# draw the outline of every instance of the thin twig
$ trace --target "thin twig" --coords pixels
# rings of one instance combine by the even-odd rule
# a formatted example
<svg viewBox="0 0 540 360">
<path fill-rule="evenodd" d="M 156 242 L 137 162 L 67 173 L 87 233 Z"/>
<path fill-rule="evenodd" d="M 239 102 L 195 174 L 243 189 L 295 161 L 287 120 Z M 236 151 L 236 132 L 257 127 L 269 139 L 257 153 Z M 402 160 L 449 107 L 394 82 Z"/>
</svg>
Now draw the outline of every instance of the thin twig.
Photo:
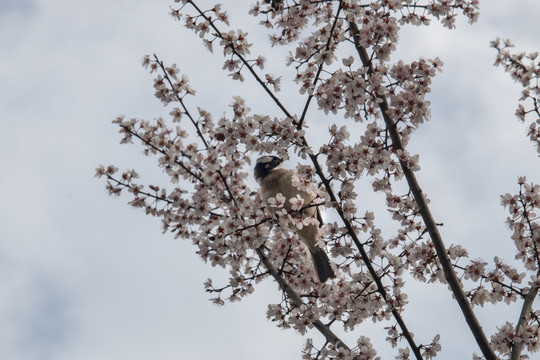
<svg viewBox="0 0 540 360">
<path fill-rule="evenodd" d="M 184 112 L 188 117 L 192 123 L 197 132 L 198 136 L 204 144 L 206 150 L 209 150 L 209 145 L 200 128 L 197 121 L 195 121 L 184 102 L 182 97 L 175 93 L 176 100 L 180 103 L 184 110 Z M 238 204 L 235 198 L 232 193 L 224 175 L 221 170 L 222 169 L 217 169 L 216 171 L 225 187 L 225 189 L 234 203 L 238 209 Z M 160 67 L 163 73 L 164 77 L 167 81 L 171 89 L 171 90 L 175 88 L 162 61 L 161 62 L 155 54 L 154 55 L 155 60 Z"/>
<path fill-rule="evenodd" d="M 324 51 L 328 51 L 330 48 L 332 38 L 339 18 L 339 14 L 342 8 L 342 1 L 340 1 L 338 7 L 328 38 Z M 310 94 L 307 99 L 301 116 L 299 120 L 297 125 L 297 129 L 300 130 L 305 120 L 306 114 L 312 99 L 315 96 L 312 94 Z M 313 86 L 315 86 L 319 79 L 324 65 L 324 61 L 322 58 L 313 82 Z"/>
<path fill-rule="evenodd" d="M 283 112 L 287 117 L 292 119 L 292 115 L 288 111 L 286 108 L 272 91 L 266 84 L 244 57 L 236 49 L 233 44 L 227 44 L 235 56 L 237 56 L 241 61 L 247 67 L 249 71 L 258 83 L 262 86 L 265 91 L 272 99 L 276 104 Z M 222 33 L 208 16 L 192 1 L 188 1 L 196 10 L 210 25 L 220 39 L 224 39 Z"/>
<path fill-rule="evenodd" d="M 158 147 L 138 134 L 138 132 L 134 132 L 130 131 L 129 127 L 121 125 L 119 126 L 123 128 L 123 129 L 140 140 L 141 142 L 149 147 L 165 156 L 168 156 L 167 151 Z M 188 174 L 192 176 L 200 182 L 202 182 L 202 178 L 193 172 L 193 171 L 186 167 L 183 162 L 175 159 L 174 162 L 176 164 L 186 171 Z"/>
<path fill-rule="evenodd" d="M 481 278 L 487 282 L 490 282 L 495 283 L 499 285 L 504 288 L 505 288 L 514 293 L 520 296 L 524 297 L 526 294 L 523 293 L 523 290 L 510 285 L 509 285 L 485 275 L 480 275 L 480 279 Z M 466 269 L 468 268 L 455 264 L 453 264 L 454 268 L 464 271 L 468 270 Z"/>
</svg>

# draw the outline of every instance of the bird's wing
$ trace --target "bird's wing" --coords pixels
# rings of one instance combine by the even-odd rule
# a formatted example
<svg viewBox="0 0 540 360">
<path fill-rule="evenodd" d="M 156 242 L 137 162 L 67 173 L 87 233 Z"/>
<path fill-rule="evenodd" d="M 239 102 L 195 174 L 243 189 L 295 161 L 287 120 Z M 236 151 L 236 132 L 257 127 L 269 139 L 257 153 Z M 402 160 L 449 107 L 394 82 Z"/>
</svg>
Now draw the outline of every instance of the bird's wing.
<svg viewBox="0 0 540 360">
<path fill-rule="evenodd" d="M 316 217 L 319 223 L 319 228 L 323 226 L 323 222 L 321 214 L 319 207 L 318 205 L 316 208 Z"/>
</svg>

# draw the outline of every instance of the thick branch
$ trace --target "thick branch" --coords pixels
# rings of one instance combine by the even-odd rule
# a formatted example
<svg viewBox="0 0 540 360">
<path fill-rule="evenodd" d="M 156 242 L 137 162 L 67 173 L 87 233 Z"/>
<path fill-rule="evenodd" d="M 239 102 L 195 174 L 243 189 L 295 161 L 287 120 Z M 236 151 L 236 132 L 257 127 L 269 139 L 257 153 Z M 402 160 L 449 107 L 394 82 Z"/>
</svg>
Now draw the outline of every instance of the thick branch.
<svg viewBox="0 0 540 360">
<path fill-rule="evenodd" d="M 526 324 L 529 319 L 532 306 L 540 288 L 533 286 L 530 290 L 525 297 L 524 303 L 521 312 L 518 322 L 515 329 L 515 335 L 514 339 L 518 338 L 517 336 L 519 331 L 522 326 Z M 521 357 L 521 353 L 524 345 L 522 341 L 518 340 L 515 340 L 512 349 L 510 360 L 519 360 Z M 540 271 L 537 275 L 540 275 Z"/>
<path fill-rule="evenodd" d="M 431 239 L 444 272 L 447 281 L 461 310 L 482 353 L 487 360 L 495 360 L 497 358 L 491 348 L 482 328 L 477 319 L 455 272 L 440 234 L 438 228 L 429 208 L 413 171 L 408 167 L 407 163 L 400 159 L 400 163 L 409 187 L 417 204 L 418 208 Z M 393 120 L 388 115 L 389 106 L 385 96 L 377 94 L 379 101 L 379 107 L 391 137 L 393 147 L 396 151 L 404 149 L 401 140 L 397 127 Z M 369 73 L 373 72 L 372 64 L 365 48 L 358 43 L 358 39 L 359 29 L 355 23 L 350 23 L 356 49 L 363 63 L 364 67 L 368 69 Z"/>
</svg>

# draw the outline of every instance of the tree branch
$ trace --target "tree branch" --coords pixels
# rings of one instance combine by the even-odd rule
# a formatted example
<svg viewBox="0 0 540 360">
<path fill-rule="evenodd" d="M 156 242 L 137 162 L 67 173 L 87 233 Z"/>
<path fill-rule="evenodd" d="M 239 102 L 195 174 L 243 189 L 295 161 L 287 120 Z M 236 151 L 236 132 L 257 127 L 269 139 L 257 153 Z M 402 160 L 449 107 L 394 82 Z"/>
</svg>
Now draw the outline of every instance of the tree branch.
<svg viewBox="0 0 540 360">
<path fill-rule="evenodd" d="M 430 236 L 445 275 L 446 279 L 472 333 L 482 353 L 487 360 L 493 360 L 497 359 L 482 328 L 477 319 L 455 272 L 448 256 L 447 251 L 435 221 L 428 206 L 414 173 L 403 160 L 399 159 L 400 163 L 409 187 L 417 204 L 420 213 Z M 380 101 L 379 106 L 388 131 L 391 137 L 393 147 L 396 151 L 404 149 L 397 127 L 393 120 L 388 116 L 389 106 L 385 95 L 376 95 Z M 369 75 L 373 70 L 372 64 L 365 48 L 358 43 L 358 39 L 359 29 L 355 23 L 350 23 L 352 34 L 354 39 L 355 47 Z"/>
<path fill-rule="evenodd" d="M 540 288 L 533 286 L 527 294 L 524 301 L 523 305 L 518 322 L 515 328 L 514 339 L 519 338 L 518 333 L 521 327 L 526 324 L 529 319 L 532 306 Z M 515 340 L 512 346 L 512 350 L 510 360 L 519 360 L 521 357 L 521 353 L 524 345 L 522 340 Z M 538 272 L 536 276 L 540 276 L 540 272 Z"/>
<path fill-rule="evenodd" d="M 301 307 L 304 303 L 299 295 L 286 281 L 264 253 L 262 247 L 258 247 L 256 251 L 260 259 L 270 273 L 279 285 L 284 293 L 286 293 L 294 303 L 296 307 Z M 347 350 L 351 349 L 326 325 L 319 320 L 316 320 L 311 323 L 326 339 L 329 342 L 333 344 L 337 347 L 341 347 Z"/>
<path fill-rule="evenodd" d="M 262 86 L 265 91 L 272 99 L 276 104 L 283 112 L 287 117 L 292 119 L 292 116 L 285 107 L 257 73 L 248 63 L 246 59 L 236 49 L 233 44 L 227 44 L 230 48 L 234 55 L 238 57 L 244 65 L 246 65 L 249 71 L 258 83 Z M 223 35 L 214 23 L 192 0 L 187 2 L 192 5 L 200 15 L 202 17 L 207 21 L 215 32 L 218 38 L 223 39 Z"/>
<path fill-rule="evenodd" d="M 539 290 L 538 286 L 532 286 L 528 293 L 526 294 L 519 319 L 516 325 L 514 335 L 514 339 L 519 339 L 518 333 L 522 326 L 528 322 L 532 306 Z M 521 354 L 524 345 L 522 340 L 515 340 L 512 346 L 512 348 L 510 360 L 520 360 Z M 523 195 L 521 189 L 519 195 L 523 210 L 523 215 L 526 219 L 532 238 L 534 233 L 534 228 L 531 222 L 527 208 L 522 196 Z M 535 255 L 539 269 L 536 276 L 540 276 L 540 261 L 538 255 L 538 251 L 534 237 L 532 241 L 534 248 Z"/>
<path fill-rule="evenodd" d="M 329 50 L 331 42 L 339 16 L 339 14 L 342 8 L 342 3 L 340 0 L 338 7 L 330 33 L 325 47 L 325 51 Z M 307 113 L 308 108 L 314 95 L 310 94 L 307 99 L 301 116 L 299 120 L 297 125 L 297 129 L 301 129 Z M 321 58 L 321 62 L 318 68 L 317 73 L 313 82 L 314 87 L 318 81 L 324 65 L 324 60 Z"/>
<path fill-rule="evenodd" d="M 341 207 L 337 206 L 335 208 L 347 230 L 347 233 L 352 239 L 359 251 L 363 261 L 367 268 L 370 275 L 377 286 L 377 290 L 381 295 L 387 304 L 389 304 L 389 298 L 380 276 L 378 275 L 364 246 L 360 241 L 350 221 L 346 217 Z M 417 359 L 423 359 L 419 348 L 414 341 L 412 333 L 409 331 L 401 315 L 396 309 L 392 307 L 391 312 L 399 326 L 404 336 Z M 334 193 L 329 180 L 326 177 L 319 163 L 316 155 L 310 154 L 310 157 L 314 165 L 316 172 L 322 181 L 329 196 L 331 202 L 337 204 L 337 198 Z"/>
</svg>

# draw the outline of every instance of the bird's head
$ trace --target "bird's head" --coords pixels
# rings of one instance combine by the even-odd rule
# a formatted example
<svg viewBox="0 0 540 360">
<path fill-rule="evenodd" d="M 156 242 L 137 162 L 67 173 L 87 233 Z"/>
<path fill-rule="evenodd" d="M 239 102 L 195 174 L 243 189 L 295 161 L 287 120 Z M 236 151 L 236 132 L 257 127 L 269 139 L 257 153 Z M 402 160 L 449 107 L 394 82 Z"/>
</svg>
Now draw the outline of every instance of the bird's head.
<svg viewBox="0 0 540 360">
<path fill-rule="evenodd" d="M 264 156 L 259 158 L 258 157 L 254 170 L 254 176 L 257 181 L 258 182 L 266 176 L 275 169 L 281 167 L 282 159 L 275 156 Z"/>
</svg>

